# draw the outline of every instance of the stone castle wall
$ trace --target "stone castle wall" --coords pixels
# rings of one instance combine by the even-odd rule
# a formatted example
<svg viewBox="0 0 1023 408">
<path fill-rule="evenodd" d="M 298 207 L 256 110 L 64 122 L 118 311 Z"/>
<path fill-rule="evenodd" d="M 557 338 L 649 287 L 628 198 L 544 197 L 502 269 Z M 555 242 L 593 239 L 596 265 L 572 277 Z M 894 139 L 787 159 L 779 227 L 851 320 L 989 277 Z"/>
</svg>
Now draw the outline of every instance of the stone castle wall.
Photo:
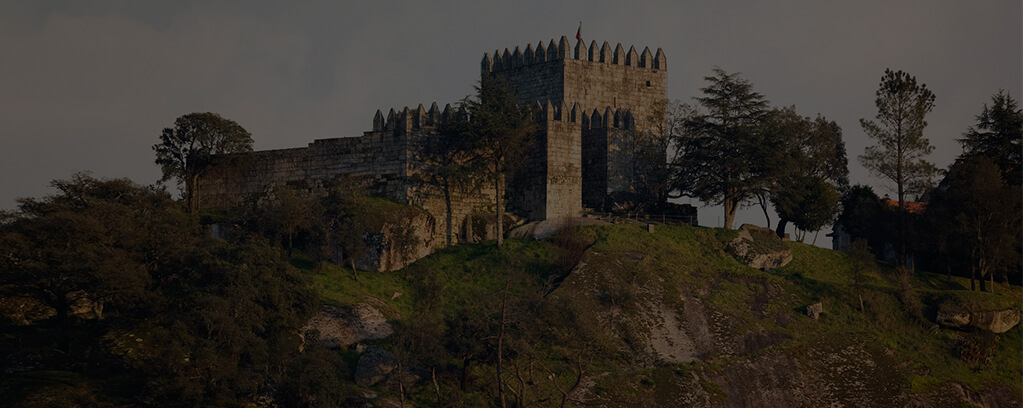
<svg viewBox="0 0 1023 408">
<path fill-rule="evenodd" d="M 600 46 L 593 40 L 588 47 L 583 41 L 577 41 L 573 51 L 566 36 L 556 42 L 552 40 L 545 46 L 542 41 L 534 48 L 530 43 L 523 52 L 518 46 L 512 51 L 485 53 L 481 64 L 481 75 L 501 76 L 517 93 L 520 103 L 534 104 L 538 101 L 549 101 L 558 113 L 565 112 L 569 123 L 578 123 L 579 130 L 572 129 L 573 135 L 559 133 L 557 140 L 579 140 L 579 158 L 572 163 L 580 168 L 582 181 L 574 186 L 562 185 L 555 192 L 534 187 L 529 193 L 538 203 L 519 203 L 531 212 L 542 212 L 549 205 L 562 207 L 552 213 L 563 214 L 572 210 L 556 202 L 558 197 L 581 197 L 580 202 L 587 208 L 607 209 L 610 196 L 641 193 L 646 188 L 640 185 L 647 169 L 636 166 L 637 151 L 651 148 L 641 144 L 659 125 L 654 123 L 656 102 L 666 100 L 666 56 L 660 48 L 653 54 L 647 47 L 640 53 L 633 46 L 627 50 L 619 43 L 613 50 L 607 41 Z M 547 178 L 554 178 L 553 168 L 544 163 L 536 163 L 550 173 Z M 543 110 L 543 105 L 536 105 L 536 109 Z"/>
<path fill-rule="evenodd" d="M 516 90 L 520 103 L 530 105 L 538 124 L 536 143 L 519 172 L 509 176 L 507 196 L 509 209 L 531 220 L 580 215 L 584 207 L 606 210 L 615 193 L 635 193 L 643 170 L 635 166 L 638 135 L 652 130 L 655 124 L 649 121 L 656 102 L 666 99 L 666 58 L 659 48 L 655 55 L 647 48 L 640 52 L 617 45 L 613 50 L 608 42 L 602 44 L 577 42 L 574 51 L 565 37 L 559 40 L 495 54 L 484 54 L 480 74 L 501 76 Z M 411 176 L 417 171 L 412 148 L 414 141 L 437 136 L 439 126 L 454 117 L 450 105 L 441 112 L 434 103 L 428 111 L 421 104 L 417 109 L 390 110 L 387 115 L 377 110 L 371 131 L 359 137 L 319 139 L 303 148 L 259 151 L 249 163 L 239 166 L 216 166 L 200 180 L 200 209 L 231 208 L 260 196 L 279 186 L 289 186 L 321 196 L 337 179 L 351 176 L 370 180 L 371 193 L 423 208 L 435 218 L 435 242 L 444 242 L 445 208 L 442 192 L 411 183 Z M 486 182 L 481 190 L 470 195 L 454 191 L 452 231 L 463 231 L 472 214 L 493 211 L 494 187 Z"/>
<path fill-rule="evenodd" d="M 200 181 L 200 209 L 225 209 L 239 206 L 265 195 L 278 186 L 288 186 L 316 196 L 325 196 L 333 184 L 348 177 L 360 179 L 368 184 L 370 194 L 385 197 L 398 202 L 422 207 L 435 218 L 435 242 L 445 242 L 446 220 L 446 208 L 442 193 L 410 183 L 411 170 L 410 159 L 411 141 L 436 136 L 440 124 L 450 118 L 451 110 L 449 105 L 442 114 L 434 104 L 428 112 L 421 105 L 415 110 L 391 111 L 385 118 L 379 110 L 373 120 L 373 129 L 360 137 L 335 138 L 317 140 L 303 148 L 257 151 L 250 160 L 242 164 L 213 167 Z M 453 231 L 456 235 L 470 214 L 492 208 L 493 188 L 485 186 L 478 192 L 468 195 L 455 190 L 452 201 Z"/>
<path fill-rule="evenodd" d="M 407 193 L 401 179 L 405 173 L 407 154 L 404 147 L 407 143 L 406 134 L 395 132 L 368 132 L 361 137 L 325 139 L 317 140 L 303 148 L 257 151 L 249 161 L 236 165 L 214 167 L 199 181 L 200 209 L 231 208 L 242 204 L 247 200 L 268 192 L 278 186 L 290 186 L 309 192 L 327 187 L 332 180 L 341 175 L 371 178 L 377 194 L 399 201 L 404 201 Z"/>
</svg>

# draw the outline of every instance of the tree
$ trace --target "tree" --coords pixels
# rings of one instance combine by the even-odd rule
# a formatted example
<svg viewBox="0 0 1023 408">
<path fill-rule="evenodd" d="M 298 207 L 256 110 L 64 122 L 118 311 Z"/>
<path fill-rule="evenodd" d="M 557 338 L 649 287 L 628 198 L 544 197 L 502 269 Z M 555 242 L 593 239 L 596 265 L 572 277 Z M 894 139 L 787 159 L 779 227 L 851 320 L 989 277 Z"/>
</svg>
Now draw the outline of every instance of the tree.
<svg viewBox="0 0 1023 408">
<path fill-rule="evenodd" d="M 651 112 L 645 119 L 651 130 L 643 134 L 635 134 L 636 142 L 633 146 L 639 146 L 634 155 L 637 165 L 641 170 L 639 179 L 646 188 L 647 193 L 653 196 L 653 204 L 662 205 L 667 202 L 670 193 L 672 166 L 669 164 L 677 161 L 680 150 L 673 148 L 673 142 L 683 135 L 685 120 L 694 113 L 692 107 L 677 100 L 664 99 L 654 102 Z M 673 157 L 667 157 L 668 152 L 673 152 Z"/>
<path fill-rule="evenodd" d="M 301 194 L 291 187 L 287 186 L 276 186 L 269 192 L 261 196 L 244 216 L 244 222 L 251 231 L 259 233 L 276 245 L 283 245 L 288 255 L 292 255 L 296 239 L 301 243 L 303 237 L 308 241 L 322 228 L 324 210 L 318 199 L 309 195 Z"/>
<path fill-rule="evenodd" d="M 772 201 L 780 218 L 777 232 L 782 236 L 787 222 L 791 221 L 800 231 L 817 231 L 833 221 L 837 213 L 840 197 L 835 187 L 822 178 L 802 176 L 804 177 L 792 177 L 786 180 L 785 187 L 772 194 Z"/>
<path fill-rule="evenodd" d="M 878 250 L 884 246 L 883 204 L 878 196 L 871 187 L 863 185 L 854 185 L 844 192 L 841 199 L 841 211 L 836 222 L 850 237 L 853 241 L 860 240 L 866 241 L 868 247 Z"/>
<path fill-rule="evenodd" d="M 164 219 L 166 205 L 159 194 L 141 188 L 126 179 L 99 180 L 81 172 L 68 180 L 57 180 L 51 183 L 59 192 L 42 200 L 32 199 L 19 199 L 19 209 L 0 231 L 0 282 L 0 295 L 31 297 L 54 311 L 62 352 L 69 353 L 71 327 L 81 316 L 71 316 L 74 304 L 91 303 L 95 319 L 123 308 L 129 309 L 146 298 L 150 277 L 143 261 L 155 255 L 148 253 L 150 241 L 142 229 Z"/>
<path fill-rule="evenodd" d="M 439 191 L 443 196 L 445 207 L 445 219 L 446 229 L 445 233 L 446 245 L 450 246 L 453 242 L 452 195 L 457 194 L 466 194 L 476 189 L 479 171 L 478 162 L 473 160 L 473 147 L 467 131 L 468 123 L 462 112 L 453 114 L 446 108 L 445 113 L 447 120 L 434 137 L 413 138 L 411 152 L 414 159 L 415 172 L 412 177 L 413 182 L 426 189 Z"/>
<path fill-rule="evenodd" d="M 848 262 L 853 281 L 853 288 L 857 296 L 860 312 L 864 311 L 863 293 L 870 274 L 875 272 L 877 268 L 873 254 L 867 242 L 861 239 L 857 239 L 852 242 L 845 254 L 845 257 Z"/>
<path fill-rule="evenodd" d="M 763 153 L 770 158 L 768 167 L 770 200 L 779 216 L 777 234 L 782 238 L 788 223 L 792 222 L 802 231 L 815 231 L 832 222 L 837 213 L 838 189 L 846 187 L 848 183 L 848 171 L 846 154 L 840 126 L 819 114 L 815 119 L 798 115 L 794 107 L 772 110 L 765 124 L 768 142 L 776 147 Z"/>
<path fill-rule="evenodd" d="M 503 224 L 505 201 L 505 189 L 507 176 L 522 165 L 534 128 L 528 109 L 519 106 L 513 89 L 499 77 L 486 76 L 482 79 L 475 98 L 467 98 L 462 101 L 461 105 L 469 115 L 469 122 L 466 129 L 473 143 L 475 152 L 482 161 L 487 177 L 495 189 L 495 199 L 497 234 L 497 246 L 503 246 Z"/>
<path fill-rule="evenodd" d="M 992 104 L 990 108 L 985 104 L 980 114 L 976 116 L 977 124 L 968 128 L 961 139 L 956 140 L 963 145 L 965 155 L 969 157 L 978 156 L 985 156 L 991 158 L 1001 169 L 1006 182 L 1017 185 L 1023 184 L 1023 160 L 1021 156 L 1023 137 L 1023 112 L 1016 101 L 1005 90 L 1001 90 L 996 94 L 992 96 Z"/>
<path fill-rule="evenodd" d="M 199 210 L 199 189 L 198 180 L 213 165 L 237 157 L 228 155 L 239 153 L 247 153 L 252 151 L 252 139 L 250 133 L 237 123 L 231 120 L 223 118 L 219 114 L 207 112 L 187 114 L 176 119 L 173 128 L 165 128 L 160 137 L 160 143 L 153 146 L 156 156 L 156 164 L 160 165 L 163 175 L 160 181 L 166 181 L 172 178 L 177 179 L 178 185 L 184 184 L 187 207 L 189 212 L 193 213 Z"/>
<path fill-rule="evenodd" d="M 867 135 L 878 144 L 867 147 L 865 153 L 859 157 L 862 164 L 874 174 L 895 183 L 898 197 L 898 231 L 897 262 L 904 266 L 906 259 L 906 214 L 905 194 L 921 194 L 930 186 L 931 180 L 938 172 L 935 166 L 924 159 L 934 148 L 922 133 L 926 125 L 925 116 L 934 108 L 935 95 L 923 84 L 918 84 L 916 78 L 902 71 L 893 71 L 887 69 L 876 92 L 877 122 L 860 118 L 860 123 Z"/>
<path fill-rule="evenodd" d="M 672 178 L 672 189 L 680 196 L 695 197 L 706 203 L 719 204 L 724 207 L 725 227 L 731 229 L 737 208 L 765 189 L 765 165 L 760 154 L 768 148 L 763 144 L 764 136 L 761 126 L 767 112 L 767 102 L 762 95 L 753 91 L 753 85 L 735 73 L 729 74 L 719 68 L 714 68 L 714 76 L 704 77 L 710 84 L 701 90 L 705 96 L 694 98 L 707 113 L 697 112 L 684 121 L 684 133 L 673 142 L 679 150 L 674 166 L 675 172 Z"/>
<path fill-rule="evenodd" d="M 18 346 L 17 354 L 50 356 L 33 361 L 33 370 L 63 372 L 89 379 L 89 384 L 78 390 L 85 395 L 101 388 L 118 400 L 139 402 L 144 405 L 187 406 L 237 405 L 238 399 L 259 393 L 269 383 L 288 382 L 281 372 L 299 348 L 299 329 L 317 308 L 317 297 L 304 276 L 281 259 L 280 251 L 259 240 L 225 241 L 212 238 L 199 223 L 165 192 L 137 185 L 126 179 L 100 180 L 79 173 L 70 179 L 52 182 L 58 193 L 42 199 L 20 199 L 18 211 L 4 216 L 0 225 L 0 298 L 33 299 L 52 310 L 54 318 L 29 321 L 26 328 L 58 341 L 55 348 L 46 341 Z M 10 404 L 23 406 L 16 398 Z"/>
<path fill-rule="evenodd" d="M 333 251 L 339 249 L 348 260 L 352 270 L 354 280 L 358 281 L 356 261 L 364 257 L 369 253 L 370 247 L 366 241 L 367 235 L 380 231 L 383 222 L 375 212 L 368 211 L 366 198 L 358 180 L 343 180 L 338 183 L 323 200 L 323 204 L 327 227 L 327 239 L 323 243 Z"/>
<path fill-rule="evenodd" d="M 1023 210 L 1021 186 L 1005 183 L 1001 177 L 1002 171 L 990 158 L 976 157 L 962 160 L 953 165 L 941 187 L 934 192 L 927 214 L 934 231 L 934 240 L 946 243 L 945 250 L 949 252 L 949 260 L 970 269 L 972 290 L 975 277 L 980 279 L 980 290 L 985 291 L 984 279 L 990 279 L 993 291 L 994 275 L 998 272 L 1017 270 L 1021 255 L 1021 241 L 1020 232 Z"/>
</svg>

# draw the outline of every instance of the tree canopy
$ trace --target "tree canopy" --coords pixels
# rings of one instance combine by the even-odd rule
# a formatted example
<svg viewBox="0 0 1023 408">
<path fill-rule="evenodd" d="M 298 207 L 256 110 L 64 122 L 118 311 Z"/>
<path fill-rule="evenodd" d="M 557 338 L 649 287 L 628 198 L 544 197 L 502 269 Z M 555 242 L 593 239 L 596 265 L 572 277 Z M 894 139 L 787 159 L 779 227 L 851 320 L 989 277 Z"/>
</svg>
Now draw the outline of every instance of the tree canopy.
<svg viewBox="0 0 1023 408">
<path fill-rule="evenodd" d="M 930 240 L 938 244 L 940 251 L 945 253 L 948 266 L 971 271 L 971 284 L 974 278 L 980 278 L 980 290 L 985 290 L 984 279 L 989 278 L 993 284 L 995 274 L 1018 273 L 1021 256 L 1021 218 L 1023 214 L 1022 193 L 1019 185 L 1008 184 L 1000 177 L 1002 170 L 989 158 L 981 156 L 961 160 L 952 166 L 941 186 L 935 191 L 927 209 L 932 233 Z"/>
<path fill-rule="evenodd" d="M 226 119 L 215 113 L 205 113 L 192 113 L 176 118 L 173 128 L 165 128 L 160 137 L 160 142 L 152 147 L 156 154 L 156 164 L 160 165 L 163 175 L 161 181 L 176 179 L 179 186 L 185 184 L 185 198 L 189 212 L 198 211 L 199 197 L 198 180 L 206 170 L 218 161 L 227 159 L 227 155 L 251 152 L 253 141 L 249 132 L 233 120 Z"/>
<path fill-rule="evenodd" d="M 54 181 L 58 193 L 42 199 L 21 199 L 18 210 L 5 216 L 0 225 L 0 299 L 18 299 L 19 308 L 42 310 L 37 314 L 24 317 L 17 335 L 4 336 L 1 357 L 33 355 L 30 366 L 38 376 L 54 370 L 81 374 L 90 378 L 87 406 L 106 406 L 97 394 L 161 406 L 217 406 L 265 391 L 270 383 L 282 384 L 290 381 L 283 369 L 298 352 L 298 329 L 317 307 L 317 298 L 304 277 L 280 257 L 280 252 L 259 239 L 230 242 L 215 239 L 164 192 L 136 185 L 127 179 L 100 180 L 80 173 L 69 180 Z M 7 301 L 1 305 L 4 318 L 19 313 Z M 24 341 L 33 334 L 49 340 L 41 342 Z M 116 389 L 99 389 L 102 384 L 116 384 Z M 46 392 L 38 390 L 22 390 L 17 393 Z"/>
<path fill-rule="evenodd" d="M 980 114 L 976 116 L 977 124 L 969 128 L 958 141 L 963 145 L 965 156 L 983 156 L 991 158 L 1000 168 L 1003 173 L 1003 177 L 1007 182 L 1018 185 L 1023 183 L 1023 165 L 1021 157 L 1023 153 L 1023 111 L 1019 107 L 1018 102 L 1006 91 L 1000 90 L 997 94 L 993 95 L 990 108 L 986 103 Z"/>
<path fill-rule="evenodd" d="M 875 102 L 878 111 L 876 121 L 861 119 L 860 123 L 867 135 L 878 144 L 867 147 L 865 153 L 859 157 L 862 164 L 871 172 L 895 184 L 899 205 L 898 262 L 904 265 L 906 256 L 905 199 L 907 194 L 921 194 L 931 186 L 932 179 L 938 172 L 937 168 L 925 159 L 934 149 L 923 132 L 927 124 L 925 117 L 934 107 L 935 96 L 923 83 L 918 84 L 915 77 L 906 72 L 887 69 L 881 80 Z"/>
<path fill-rule="evenodd" d="M 511 173 L 524 164 L 526 153 L 530 145 L 531 137 L 535 127 L 528 109 L 519 105 L 514 90 L 500 77 L 485 76 L 478 87 L 476 97 L 466 97 L 461 103 L 461 107 L 467 112 L 469 122 L 465 125 L 465 130 L 469 136 L 475 152 L 482 161 L 485 174 L 495 189 L 495 199 L 497 234 L 497 245 L 501 246 L 503 242 L 505 195 L 506 180 Z"/>
<path fill-rule="evenodd" d="M 725 227 L 731 229 L 736 211 L 741 205 L 763 191 L 766 185 L 766 164 L 763 159 L 765 135 L 762 129 L 762 121 L 768 113 L 768 103 L 762 95 L 754 91 L 752 84 L 735 73 L 730 74 L 719 68 L 714 68 L 714 75 L 704 78 L 709 84 L 701 89 L 703 96 L 695 97 L 700 109 L 684 120 L 684 130 L 674 143 L 678 151 L 673 164 L 672 190 L 681 196 L 695 197 L 706 203 L 724 205 Z"/>
<path fill-rule="evenodd" d="M 762 153 L 766 156 L 770 200 L 779 216 L 777 235 L 783 236 L 788 223 L 792 222 L 799 229 L 805 231 L 815 231 L 832 222 L 838 208 L 839 190 L 848 185 L 848 170 L 845 146 L 840 125 L 820 115 L 813 119 L 798 115 L 793 107 L 772 110 L 765 123 L 766 138 L 771 146 Z"/>
<path fill-rule="evenodd" d="M 445 237 L 446 245 L 451 245 L 454 241 L 452 201 L 455 195 L 470 193 L 478 189 L 482 163 L 475 159 L 473 140 L 470 136 L 464 110 L 455 112 L 445 109 L 445 120 L 434 137 L 420 137 L 412 139 L 410 153 L 414 172 L 411 177 L 412 182 L 426 194 L 439 193 L 443 198 L 445 206 Z"/>
</svg>

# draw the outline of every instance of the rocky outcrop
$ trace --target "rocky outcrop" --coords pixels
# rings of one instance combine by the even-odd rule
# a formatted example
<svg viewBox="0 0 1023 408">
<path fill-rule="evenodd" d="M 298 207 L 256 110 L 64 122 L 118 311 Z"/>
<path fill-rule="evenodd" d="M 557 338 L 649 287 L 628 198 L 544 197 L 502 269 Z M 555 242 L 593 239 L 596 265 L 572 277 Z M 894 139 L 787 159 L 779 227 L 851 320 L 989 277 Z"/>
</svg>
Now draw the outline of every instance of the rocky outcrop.
<svg viewBox="0 0 1023 408">
<path fill-rule="evenodd" d="M 474 213 L 467 216 L 463 221 L 461 230 L 459 234 L 459 242 L 464 243 L 475 243 L 497 239 L 497 231 L 496 214 L 486 214 Z M 512 214 L 505 212 L 504 214 L 503 231 L 507 234 L 510 230 L 524 222 L 523 219 Z"/>
<path fill-rule="evenodd" d="M 531 222 L 516 228 L 509 232 L 508 237 L 515 238 L 541 240 L 549 237 L 558 231 L 565 228 L 598 224 L 606 224 L 606 222 L 592 218 L 580 217 L 562 217 L 538 221 Z"/>
<path fill-rule="evenodd" d="M 364 238 L 369 249 L 365 257 L 356 263 L 356 267 L 361 270 L 378 271 L 393 271 L 401 269 L 415 261 L 428 255 L 435 251 L 439 243 L 435 239 L 434 231 L 436 224 L 432 216 L 424 211 L 414 211 L 406 209 L 403 215 L 392 217 L 384 224 L 379 233 L 368 235 Z"/>
<path fill-rule="evenodd" d="M 325 305 L 306 325 L 302 331 L 307 339 L 312 337 L 312 333 L 316 333 L 315 338 L 329 347 L 342 348 L 367 340 L 380 339 L 387 337 L 394 333 L 393 328 L 386 322 L 386 318 L 380 311 L 365 303 L 359 303 L 351 307 L 341 307 Z"/>
<path fill-rule="evenodd" d="M 739 228 L 738 236 L 727 245 L 728 252 L 739 261 L 753 268 L 764 270 L 776 269 L 787 265 L 792 259 L 791 249 L 770 229 L 756 226 L 749 224 L 744 224 Z"/>
<path fill-rule="evenodd" d="M 952 307 L 944 306 L 939 308 L 936 318 L 937 323 L 949 327 L 963 328 L 970 327 L 990 331 L 996 333 L 1003 333 L 1012 328 L 1020 322 L 1021 316 L 1019 309 L 1010 309 L 998 311 L 970 311 Z"/>
<path fill-rule="evenodd" d="M 806 312 L 807 316 L 815 320 L 817 320 L 823 312 L 823 304 L 819 302 L 817 303 L 806 306 Z"/>
<path fill-rule="evenodd" d="M 397 361 L 393 354 L 385 350 L 378 348 L 369 348 L 359 358 L 354 376 L 355 381 L 357 385 L 365 387 L 372 386 L 384 380 L 397 366 Z"/>
</svg>

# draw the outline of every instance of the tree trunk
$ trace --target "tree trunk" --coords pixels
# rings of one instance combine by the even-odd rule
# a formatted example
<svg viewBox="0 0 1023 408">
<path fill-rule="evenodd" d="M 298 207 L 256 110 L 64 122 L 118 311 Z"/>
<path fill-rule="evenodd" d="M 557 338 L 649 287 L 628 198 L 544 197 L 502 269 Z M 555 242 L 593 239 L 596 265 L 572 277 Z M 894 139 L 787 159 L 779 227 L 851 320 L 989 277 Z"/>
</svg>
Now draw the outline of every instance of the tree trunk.
<svg viewBox="0 0 1023 408">
<path fill-rule="evenodd" d="M 975 267 L 971 266 L 970 275 L 970 288 L 971 292 L 976 290 L 975 279 L 976 272 L 975 271 Z"/>
<path fill-rule="evenodd" d="M 60 333 L 58 341 L 58 348 L 66 355 L 70 353 L 70 348 L 71 328 L 69 314 L 70 316 L 70 303 L 65 293 L 54 293 L 51 298 L 54 300 L 54 308 L 56 312 L 56 317 L 60 329 Z"/>
<path fill-rule="evenodd" d="M 501 408 L 506 408 L 506 404 L 504 392 L 504 387 L 502 375 L 503 351 L 503 339 L 506 321 L 506 308 L 507 292 L 510 280 L 506 279 L 506 284 L 502 295 L 501 318 L 498 338 L 497 353 L 497 366 L 496 364 L 497 382 L 498 394 Z"/>
<path fill-rule="evenodd" d="M 357 271 L 355 264 L 354 257 L 350 257 L 350 261 L 352 269 L 354 281 L 358 282 L 358 278 Z"/>
<path fill-rule="evenodd" d="M 400 397 L 400 407 L 403 408 L 405 407 L 405 402 L 406 398 L 405 395 L 404 376 L 404 372 L 402 364 L 399 358 L 397 366 L 397 372 L 398 382 Z"/>
<path fill-rule="evenodd" d="M 759 204 L 761 207 L 765 216 L 767 224 L 766 225 L 769 229 L 771 222 L 770 217 L 767 208 L 766 199 L 762 194 L 758 194 L 757 196 L 759 201 Z"/>
<path fill-rule="evenodd" d="M 789 221 L 789 220 L 785 218 L 780 218 L 777 228 L 776 233 L 779 238 L 784 238 L 785 230 Z"/>
<path fill-rule="evenodd" d="M 451 199 L 450 186 L 446 184 L 442 187 L 444 196 L 446 214 L 445 212 L 446 222 L 446 230 L 445 234 L 446 242 L 446 246 L 452 246 L 452 217 L 453 219 L 452 210 L 452 203 Z"/>
<path fill-rule="evenodd" d="M 460 381 L 460 390 L 463 391 L 467 390 L 469 367 L 471 362 L 471 358 L 464 358 L 463 362 Z"/>
<path fill-rule="evenodd" d="M 992 294 L 995 294 L 995 288 L 994 271 L 990 271 L 989 273 L 990 277 L 990 281 L 991 291 Z"/>
<path fill-rule="evenodd" d="M 946 282 L 950 284 L 951 282 L 951 270 L 950 257 L 946 250 Z"/>
<path fill-rule="evenodd" d="M 723 205 L 724 209 L 725 222 L 724 227 L 726 229 L 733 229 L 733 225 L 738 203 L 734 200 L 730 198 L 726 198 Z"/>
<path fill-rule="evenodd" d="M 896 260 L 898 266 L 905 266 L 907 254 L 906 251 L 906 217 L 907 217 L 904 198 L 903 186 L 901 182 L 898 185 L 898 200 L 897 223 L 898 233 L 897 256 Z"/>
<path fill-rule="evenodd" d="M 432 380 L 437 397 L 437 406 L 443 406 L 442 397 L 436 376 L 436 367 L 431 367 L 431 374 Z"/>
<path fill-rule="evenodd" d="M 504 242 L 503 235 L 503 215 L 504 211 L 503 204 L 503 194 L 502 190 L 504 175 L 503 173 L 498 173 L 495 178 L 496 211 L 497 235 L 497 246 L 502 247 Z"/>
</svg>

